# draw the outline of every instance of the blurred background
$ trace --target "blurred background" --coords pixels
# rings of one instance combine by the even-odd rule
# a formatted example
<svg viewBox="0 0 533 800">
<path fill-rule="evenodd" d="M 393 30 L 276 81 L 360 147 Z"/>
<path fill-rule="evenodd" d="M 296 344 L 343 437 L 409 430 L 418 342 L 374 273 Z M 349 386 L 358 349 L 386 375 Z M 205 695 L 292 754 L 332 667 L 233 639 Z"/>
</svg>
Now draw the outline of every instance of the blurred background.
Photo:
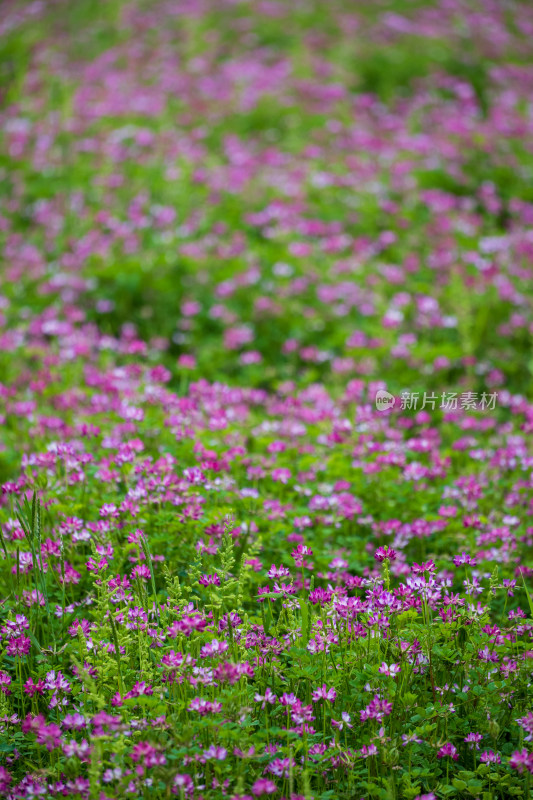
<svg viewBox="0 0 533 800">
<path fill-rule="evenodd" d="M 270 389 L 298 380 L 301 386 L 324 380 L 332 387 L 354 380 L 382 383 L 395 393 L 406 387 L 530 391 L 533 370 L 531 288 L 533 248 L 533 4 L 514 0 L 440 0 L 436 2 L 229 0 L 50 1 L 4 2 L 0 9 L 0 240 L 3 256 L 0 292 L 0 370 L 8 383 L 13 349 L 31 350 L 31 335 L 57 338 L 58 346 L 82 353 L 94 346 L 95 331 L 105 334 L 108 349 L 122 358 L 141 355 L 170 368 L 174 387 L 198 377 Z"/>
</svg>

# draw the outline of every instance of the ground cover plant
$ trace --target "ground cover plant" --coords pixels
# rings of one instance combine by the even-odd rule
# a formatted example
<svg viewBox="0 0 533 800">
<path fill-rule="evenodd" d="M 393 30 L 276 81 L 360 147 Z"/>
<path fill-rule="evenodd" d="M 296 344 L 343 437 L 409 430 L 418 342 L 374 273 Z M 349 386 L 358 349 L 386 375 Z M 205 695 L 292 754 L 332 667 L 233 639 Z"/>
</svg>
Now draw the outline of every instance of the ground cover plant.
<svg viewBox="0 0 533 800">
<path fill-rule="evenodd" d="M 533 769 L 533 490 L 533 308 L 533 5 L 515 0 L 440 0 L 434 3 L 251 0 L 5 1 L 0 9 L 0 586 L 0 795 L 9 798 L 110 798 L 404 800 L 530 798 Z"/>
</svg>

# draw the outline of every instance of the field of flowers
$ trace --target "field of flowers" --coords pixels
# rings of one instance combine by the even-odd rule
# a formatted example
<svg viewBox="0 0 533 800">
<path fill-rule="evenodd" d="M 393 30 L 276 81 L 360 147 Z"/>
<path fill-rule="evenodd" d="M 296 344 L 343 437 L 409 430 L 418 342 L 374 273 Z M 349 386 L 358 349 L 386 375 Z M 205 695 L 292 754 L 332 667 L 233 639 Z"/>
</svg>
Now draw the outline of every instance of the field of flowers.
<svg viewBox="0 0 533 800">
<path fill-rule="evenodd" d="M 533 3 L 508 0 L 2 0 L 0 15 L 0 796 L 8 798 L 236 800 L 414 800 L 531 798 L 533 789 Z"/>
</svg>

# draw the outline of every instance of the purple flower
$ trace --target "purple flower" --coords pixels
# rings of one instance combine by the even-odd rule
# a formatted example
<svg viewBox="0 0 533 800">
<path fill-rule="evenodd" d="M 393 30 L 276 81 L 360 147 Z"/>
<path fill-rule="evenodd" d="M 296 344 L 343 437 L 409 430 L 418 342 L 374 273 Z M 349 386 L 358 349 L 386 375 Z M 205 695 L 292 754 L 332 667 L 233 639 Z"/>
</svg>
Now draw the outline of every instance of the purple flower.
<svg viewBox="0 0 533 800">
<path fill-rule="evenodd" d="M 213 639 L 212 641 L 206 644 L 201 648 L 200 653 L 201 658 L 207 658 L 219 655 L 225 652 L 229 649 L 229 644 L 225 641 L 218 641 L 217 639 Z"/>
<path fill-rule="evenodd" d="M 499 658 L 497 654 L 489 650 L 488 646 L 484 646 L 486 647 L 478 651 L 478 659 L 486 662 L 490 662 L 495 663 L 499 662 Z"/>
<path fill-rule="evenodd" d="M 396 560 L 397 554 L 395 550 L 391 548 L 387 545 L 378 547 L 374 554 L 374 558 L 379 562 L 387 560 L 391 562 Z"/>
<path fill-rule="evenodd" d="M 0 691 L 6 694 L 10 694 L 11 693 L 8 687 L 10 686 L 12 681 L 11 677 L 8 673 L 4 671 L 0 671 Z"/>
<path fill-rule="evenodd" d="M 454 760 L 458 760 L 458 756 L 456 747 L 452 743 L 447 743 L 438 750 L 437 754 L 437 758 L 441 758 L 450 757 Z"/>
<path fill-rule="evenodd" d="M 46 689 L 53 690 L 58 690 L 66 692 L 70 692 L 70 685 L 64 676 L 60 671 L 56 674 L 55 670 L 53 670 L 48 672 L 46 676 L 46 680 L 44 685 Z"/>
<path fill-rule="evenodd" d="M 218 575 L 214 574 L 205 574 L 200 577 L 198 581 L 200 585 L 207 586 L 212 585 L 216 586 L 220 586 L 220 579 Z"/>
<path fill-rule="evenodd" d="M 48 725 L 44 724 L 40 724 L 36 731 L 37 735 L 37 742 L 46 746 L 46 750 L 50 751 L 60 746 L 61 744 L 61 730 L 56 724 L 51 723 Z"/>
<path fill-rule="evenodd" d="M 273 564 L 268 571 L 267 576 L 272 579 L 277 579 L 290 576 L 290 571 L 287 567 L 281 566 L 277 567 Z"/>
<path fill-rule="evenodd" d="M 260 702 L 262 708 L 265 708 L 267 703 L 272 704 L 276 702 L 277 698 L 270 688 L 266 687 L 264 695 L 259 695 L 261 694 L 256 693 L 254 697 L 255 702 Z"/>
<path fill-rule="evenodd" d="M 399 664 L 395 663 L 388 665 L 383 661 L 379 669 L 379 673 L 393 677 L 399 674 L 401 670 L 401 666 Z"/>
<path fill-rule="evenodd" d="M 379 722 L 382 722 L 384 716 L 390 715 L 392 708 L 392 703 L 376 695 L 366 708 L 360 711 L 360 718 L 363 722 L 373 718 Z"/>
<path fill-rule="evenodd" d="M 298 567 L 304 567 L 304 556 L 313 556 L 313 551 L 309 547 L 303 544 L 298 544 L 296 549 L 292 551 L 291 555 L 295 560 L 295 565 Z"/>
<path fill-rule="evenodd" d="M 402 734 L 401 739 L 404 747 L 411 743 L 422 743 L 423 741 L 414 732 L 410 734 Z"/>
<path fill-rule="evenodd" d="M 455 566 L 468 565 L 474 565 L 477 563 L 475 558 L 470 556 L 466 553 L 462 551 L 462 554 L 453 558 L 453 562 Z"/>
<path fill-rule="evenodd" d="M 463 741 L 468 744 L 470 749 L 479 749 L 479 743 L 483 738 L 482 734 L 474 732 L 467 734 Z"/>
<path fill-rule="evenodd" d="M 432 573 L 435 571 L 435 563 L 431 558 L 428 562 L 424 562 L 421 564 L 414 563 L 411 568 L 411 571 L 415 574 L 424 574 L 425 572 Z"/>
<path fill-rule="evenodd" d="M 279 703 L 284 706 L 292 706 L 299 702 L 298 699 L 294 693 L 283 693 L 279 699 Z"/>
<path fill-rule="evenodd" d="M 224 747 L 219 746 L 211 745 L 208 749 L 204 751 L 204 758 L 208 759 L 212 759 L 222 761 L 226 759 L 228 752 Z"/>
<path fill-rule="evenodd" d="M 7 654 L 11 656 L 18 656 L 20 657 L 28 654 L 31 647 L 31 640 L 27 637 L 23 635 L 11 638 L 8 642 L 6 649 Z"/>
<path fill-rule="evenodd" d="M 141 682 L 136 682 L 130 691 L 126 693 L 124 700 L 125 699 L 137 698 L 143 696 L 153 696 L 153 687 L 143 681 Z"/>
<path fill-rule="evenodd" d="M 138 565 L 133 568 L 131 575 L 132 578 L 140 578 L 144 580 L 148 580 L 151 575 L 149 568 L 145 565 Z"/>
<path fill-rule="evenodd" d="M 480 756 L 480 761 L 483 763 L 494 763 L 501 764 L 501 756 L 497 753 L 491 750 L 485 750 Z"/>
<path fill-rule="evenodd" d="M 291 470 L 284 468 L 277 468 L 272 471 L 272 479 L 283 484 L 287 484 L 291 477 Z"/>
<path fill-rule="evenodd" d="M 324 684 L 312 693 L 312 698 L 315 703 L 322 699 L 327 700 L 331 702 L 335 701 L 337 694 L 336 690 L 333 688 L 327 688 L 326 684 Z"/>
<path fill-rule="evenodd" d="M 509 760 L 509 765 L 521 774 L 525 771 L 533 774 L 533 753 L 529 753 L 524 747 L 522 750 L 513 752 Z"/>
<path fill-rule="evenodd" d="M 517 719 L 516 721 L 519 726 L 523 728 L 527 735 L 524 738 L 525 741 L 533 741 L 533 712 L 529 712 L 526 716 Z"/>
<path fill-rule="evenodd" d="M 24 689 L 25 693 L 32 697 L 36 694 L 43 695 L 45 688 L 44 680 L 40 679 L 35 684 L 32 678 L 29 678 L 24 685 Z"/>
<path fill-rule="evenodd" d="M 198 712 L 200 716 L 204 716 L 208 714 L 217 713 L 222 710 L 222 704 L 217 701 L 212 702 L 200 697 L 196 697 L 191 700 L 188 707 L 188 710 Z"/>
<path fill-rule="evenodd" d="M 339 729 L 339 730 L 343 730 L 344 726 L 351 728 L 354 726 L 351 723 L 351 716 L 346 712 L 342 712 L 341 717 L 343 718 L 339 721 L 332 719 L 331 722 L 332 726 Z"/>
<path fill-rule="evenodd" d="M 278 790 L 276 786 L 270 779 L 261 778 L 254 783 L 251 788 L 252 793 L 256 796 L 260 796 L 264 795 L 273 794 Z"/>
<path fill-rule="evenodd" d="M 359 753 L 363 758 L 367 758 L 378 754 L 378 748 L 374 743 L 369 745 L 365 745 L 360 749 Z"/>
<path fill-rule="evenodd" d="M 184 790 L 188 794 L 192 793 L 194 788 L 194 784 L 190 775 L 186 774 L 176 774 L 174 777 L 173 783 L 176 788 Z"/>
</svg>

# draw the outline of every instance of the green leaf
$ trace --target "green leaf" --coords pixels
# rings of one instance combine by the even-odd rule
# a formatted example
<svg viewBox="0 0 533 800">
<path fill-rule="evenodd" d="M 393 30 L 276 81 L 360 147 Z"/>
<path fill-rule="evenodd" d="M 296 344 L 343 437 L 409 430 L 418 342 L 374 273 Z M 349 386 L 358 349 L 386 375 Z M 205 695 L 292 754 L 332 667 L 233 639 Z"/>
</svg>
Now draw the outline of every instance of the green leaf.
<svg viewBox="0 0 533 800">
<path fill-rule="evenodd" d="M 533 602 L 527 587 L 523 573 L 522 573 L 521 577 L 522 577 L 523 584 L 526 594 L 530 610 L 531 616 L 533 619 Z"/>
<path fill-rule="evenodd" d="M 27 629 L 28 635 L 33 644 L 39 651 L 41 653 L 43 652 L 41 647 L 38 641 L 33 633 L 30 629 Z"/>
<path fill-rule="evenodd" d="M 302 621 L 302 637 L 306 646 L 307 646 L 309 639 L 309 612 L 307 604 L 305 598 L 300 598 L 299 602 L 300 606 Z"/>
</svg>

